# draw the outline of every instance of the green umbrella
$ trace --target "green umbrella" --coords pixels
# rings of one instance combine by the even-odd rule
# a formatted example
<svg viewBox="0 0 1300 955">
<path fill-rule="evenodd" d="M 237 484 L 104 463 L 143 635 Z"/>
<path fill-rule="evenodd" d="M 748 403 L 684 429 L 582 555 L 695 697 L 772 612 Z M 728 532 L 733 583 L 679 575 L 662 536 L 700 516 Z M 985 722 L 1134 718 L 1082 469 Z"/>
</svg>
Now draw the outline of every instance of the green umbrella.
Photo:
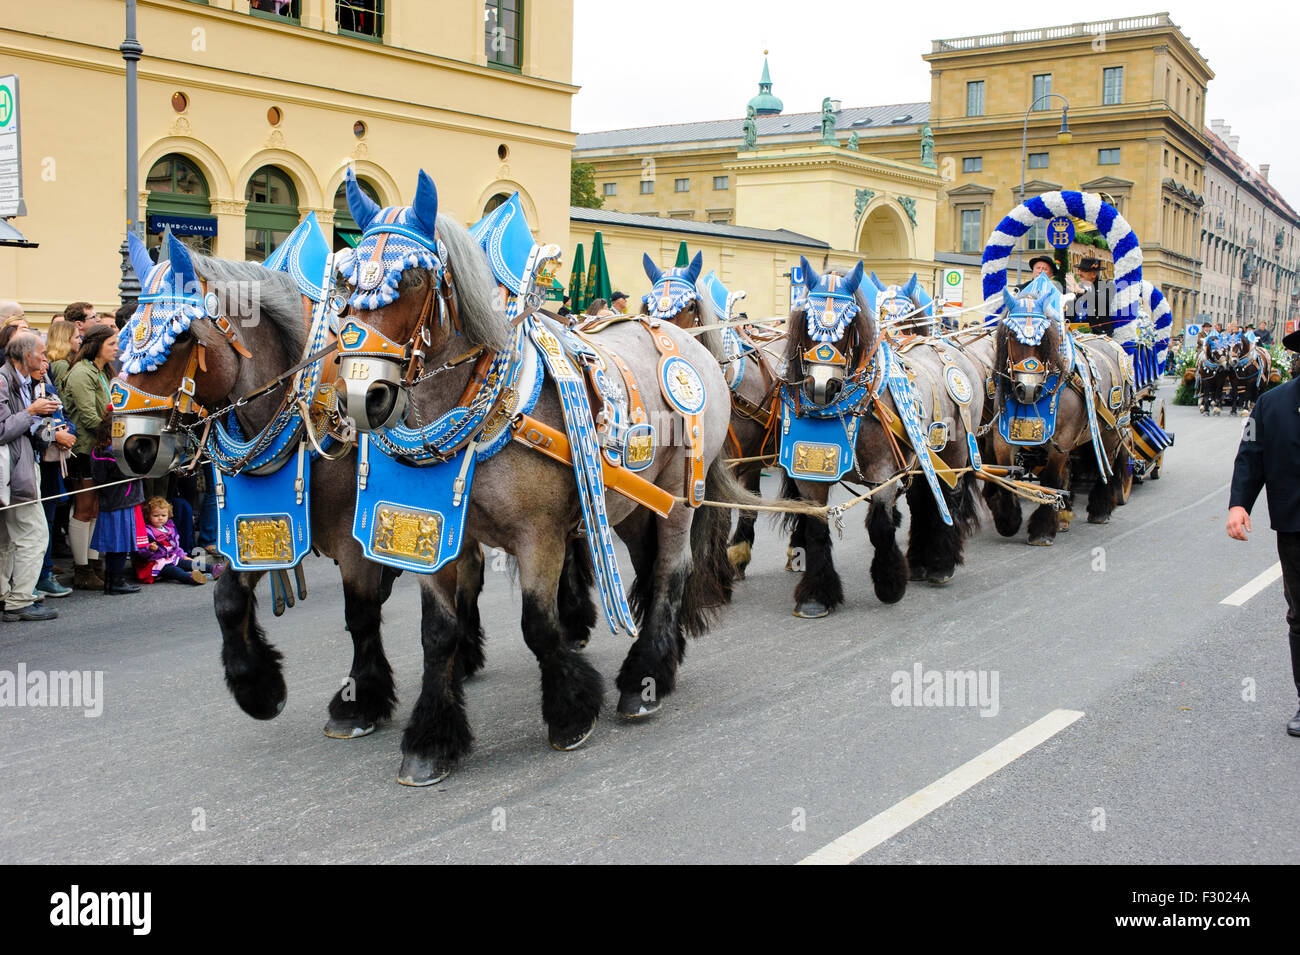
<svg viewBox="0 0 1300 955">
<path fill-rule="evenodd" d="M 674 267 L 687 267 L 690 261 L 686 243 L 683 239 L 680 243 Z"/>
<path fill-rule="evenodd" d="M 587 281 L 587 298 L 584 303 L 584 307 L 596 298 L 602 298 L 608 301 L 612 291 L 603 246 L 603 238 L 601 232 L 597 231 L 594 236 L 591 261 Z"/>
<path fill-rule="evenodd" d="M 585 262 L 583 244 L 577 243 L 569 289 L 570 300 L 569 305 L 570 310 L 579 314 L 585 306 L 584 294 Z"/>
</svg>

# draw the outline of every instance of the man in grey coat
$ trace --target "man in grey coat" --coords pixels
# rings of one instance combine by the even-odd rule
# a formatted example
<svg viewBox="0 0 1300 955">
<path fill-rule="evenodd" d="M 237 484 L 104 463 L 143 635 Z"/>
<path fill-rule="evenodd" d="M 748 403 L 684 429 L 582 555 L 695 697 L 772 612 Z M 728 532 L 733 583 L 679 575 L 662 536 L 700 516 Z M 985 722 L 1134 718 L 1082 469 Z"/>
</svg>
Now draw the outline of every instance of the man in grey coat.
<svg viewBox="0 0 1300 955">
<path fill-rule="evenodd" d="M 58 402 L 50 398 L 32 398 L 32 376 L 42 372 L 45 360 L 45 347 L 38 335 L 21 331 L 11 338 L 6 353 L 7 358 L 0 370 L 0 454 L 7 454 L 9 467 L 9 506 L 0 512 L 0 589 L 3 593 L 5 621 L 37 621 L 57 618 L 57 612 L 38 603 L 34 594 L 48 540 L 48 530 L 40 503 L 39 473 L 31 439 L 38 418 L 52 414 L 58 407 Z"/>
</svg>

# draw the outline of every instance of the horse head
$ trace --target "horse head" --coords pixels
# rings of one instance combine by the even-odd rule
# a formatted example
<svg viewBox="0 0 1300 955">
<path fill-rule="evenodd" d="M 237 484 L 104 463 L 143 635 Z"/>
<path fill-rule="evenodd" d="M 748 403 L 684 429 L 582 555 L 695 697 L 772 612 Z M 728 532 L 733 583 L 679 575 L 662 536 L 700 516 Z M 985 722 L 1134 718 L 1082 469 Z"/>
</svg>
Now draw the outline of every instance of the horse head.
<svg viewBox="0 0 1300 955">
<path fill-rule="evenodd" d="M 871 280 L 864 280 L 864 264 L 860 261 L 845 277 L 832 272 L 819 276 L 805 258 L 800 258 L 808 294 L 790 310 L 787 358 L 787 376 L 801 384 L 806 399 L 822 407 L 832 404 L 850 382 L 865 372 L 875 350 L 879 334 L 874 314 L 879 290 Z"/>
<path fill-rule="evenodd" d="M 169 258 L 155 265 L 150 259 L 143 242 L 133 233 L 129 233 L 130 259 L 142 290 L 135 312 L 119 334 L 120 375 L 109 388 L 114 415 L 113 442 L 119 468 L 129 476 L 158 477 L 179 465 L 190 450 L 185 423 L 196 421 L 235 392 L 243 357 L 247 354 L 225 309 L 229 300 L 246 301 L 243 291 L 200 276 L 190 251 L 169 233 L 166 238 Z"/>
<path fill-rule="evenodd" d="M 403 420 L 411 389 L 421 374 L 425 361 L 461 339 L 471 347 L 497 348 L 505 345 L 507 326 L 485 254 L 462 225 L 439 212 L 436 186 L 424 170 L 420 170 L 412 206 L 379 209 L 358 189 L 348 189 L 349 206 L 358 223 L 367 223 L 356 249 L 340 257 L 337 270 L 348 294 L 348 313 L 339 323 L 340 396 L 359 431 L 368 432 L 394 427 Z"/>
<path fill-rule="evenodd" d="M 873 270 L 868 280 L 878 288 L 878 319 L 881 325 L 894 325 L 906 332 L 928 334 L 932 329 L 932 322 L 934 315 L 933 300 L 920 285 L 917 274 L 913 273 L 909 280 L 902 285 L 882 283 Z"/>
<path fill-rule="evenodd" d="M 655 319 L 667 321 L 684 328 L 692 328 L 701 323 L 700 297 L 697 288 L 703 261 L 702 253 L 698 252 L 687 266 L 661 269 L 647 253 L 643 257 L 643 265 L 647 276 L 652 284 L 652 291 L 643 297 L 641 313 Z"/>
<path fill-rule="evenodd" d="M 1008 381 L 1015 399 L 1021 403 L 1032 404 L 1043 395 L 1049 376 L 1055 371 L 1059 381 L 1064 379 L 1066 356 L 1066 335 L 1059 291 L 1045 275 L 1038 275 L 1017 294 L 1003 289 L 1003 303 L 1006 309 L 997 331 L 995 366 L 997 373 Z"/>
</svg>

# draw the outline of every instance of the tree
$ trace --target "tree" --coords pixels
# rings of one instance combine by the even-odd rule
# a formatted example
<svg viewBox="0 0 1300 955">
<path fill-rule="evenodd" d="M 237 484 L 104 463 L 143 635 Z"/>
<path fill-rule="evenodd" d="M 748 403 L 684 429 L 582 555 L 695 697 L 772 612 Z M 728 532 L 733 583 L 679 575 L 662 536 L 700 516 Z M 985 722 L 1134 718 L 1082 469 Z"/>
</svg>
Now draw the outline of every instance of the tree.
<svg viewBox="0 0 1300 955">
<path fill-rule="evenodd" d="M 593 165 L 573 162 L 571 166 L 571 206 L 598 209 L 603 206 L 603 198 L 597 195 Z"/>
</svg>

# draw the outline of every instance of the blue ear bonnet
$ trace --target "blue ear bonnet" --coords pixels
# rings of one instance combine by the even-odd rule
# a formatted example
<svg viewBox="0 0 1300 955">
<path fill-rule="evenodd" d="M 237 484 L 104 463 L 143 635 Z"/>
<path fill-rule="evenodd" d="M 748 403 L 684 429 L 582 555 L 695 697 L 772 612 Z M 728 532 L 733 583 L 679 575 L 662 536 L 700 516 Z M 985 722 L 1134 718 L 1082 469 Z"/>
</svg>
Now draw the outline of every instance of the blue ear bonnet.
<svg viewBox="0 0 1300 955">
<path fill-rule="evenodd" d="M 923 316 L 933 317 L 934 312 L 932 299 L 919 284 L 915 273 L 905 285 L 881 285 L 873 272 L 871 276 L 881 290 L 886 317 Z"/>
<path fill-rule="evenodd" d="M 536 244 L 523 211 L 517 192 L 469 229 L 470 235 L 486 252 L 493 272 L 498 281 L 517 296 L 523 294 L 527 283 L 526 272 L 529 258 Z"/>
<path fill-rule="evenodd" d="M 745 293 L 741 291 L 734 293 L 729 292 L 721 282 L 712 270 L 697 282 L 697 291 L 708 300 L 718 321 L 727 322 L 732 320 L 731 310 L 735 302 L 745 297 Z"/>
<path fill-rule="evenodd" d="M 154 371 L 163 365 L 176 338 L 189 329 L 193 321 L 206 317 L 216 318 L 221 306 L 215 292 L 202 293 L 187 250 L 178 240 L 168 234 L 171 260 L 153 264 L 142 241 L 132 231 L 128 236 L 131 260 L 142 288 L 136 311 L 119 334 L 119 352 L 122 371 L 133 374 Z"/>
<path fill-rule="evenodd" d="M 348 302 L 359 311 L 377 309 L 393 303 L 398 297 L 398 286 L 402 275 L 407 269 L 421 267 L 436 273 L 436 280 L 440 282 L 447 251 L 440 241 L 427 235 L 422 224 L 410 207 L 389 207 L 380 211 L 373 224 L 367 227 L 356 248 L 339 256 L 338 270 L 343 279 L 355 289 Z M 380 248 L 380 237 L 387 237 Z"/>
<path fill-rule="evenodd" d="M 266 268 L 290 274 L 302 293 L 318 303 L 324 301 L 329 295 L 330 250 L 315 215 L 312 211 L 304 220 L 273 252 L 263 263 Z"/>
<path fill-rule="evenodd" d="M 643 256 L 644 268 L 653 285 L 650 293 L 642 297 L 642 301 L 648 305 L 650 316 L 657 319 L 669 319 L 700 297 L 695 285 L 703 262 L 702 253 L 697 253 L 687 267 L 674 267 L 660 270 L 648 254 Z"/>
<path fill-rule="evenodd" d="M 438 203 L 436 189 L 428 174 L 420 170 L 413 206 L 380 208 L 361 189 L 350 168 L 346 175 L 346 188 L 349 208 L 363 235 L 356 248 L 347 254 L 340 254 L 337 265 L 340 275 L 355 290 L 348 301 L 359 310 L 379 309 L 396 301 L 402 273 L 411 268 L 425 268 L 435 273 L 435 282 L 441 283 L 446 254 L 445 246 L 435 235 Z"/>
<path fill-rule="evenodd" d="M 832 343 L 844 338 L 848 324 L 859 314 L 860 309 L 854 294 L 863 281 L 861 261 L 847 277 L 841 277 L 828 273 L 818 277 L 804 258 L 801 262 L 808 283 L 808 292 L 802 303 L 804 309 L 809 337 L 815 341 Z"/>
<path fill-rule="evenodd" d="M 1016 336 L 1021 343 L 1033 346 L 1039 345 L 1045 332 L 1052 322 L 1062 322 L 1061 293 L 1046 276 L 1040 274 L 1019 292 L 1014 294 L 1004 288 L 1003 295 L 1006 311 L 1002 321 Z"/>
</svg>

